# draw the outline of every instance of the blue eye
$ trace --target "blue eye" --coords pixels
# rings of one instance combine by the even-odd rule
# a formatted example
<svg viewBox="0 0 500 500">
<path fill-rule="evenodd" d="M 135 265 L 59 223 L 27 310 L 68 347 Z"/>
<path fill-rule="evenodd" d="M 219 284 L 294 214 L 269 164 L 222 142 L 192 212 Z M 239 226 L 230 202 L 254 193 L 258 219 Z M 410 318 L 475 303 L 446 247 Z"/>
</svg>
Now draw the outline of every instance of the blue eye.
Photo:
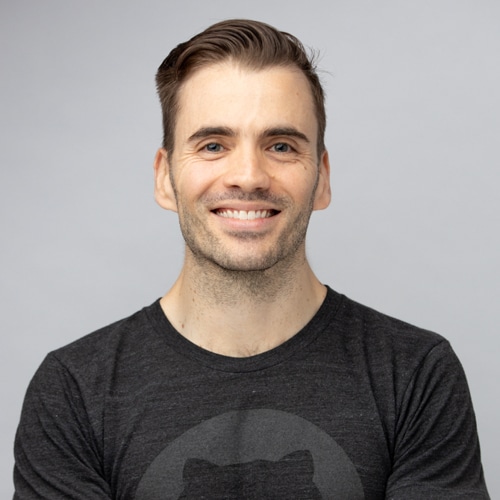
<svg viewBox="0 0 500 500">
<path fill-rule="evenodd" d="M 204 148 L 205 150 L 212 153 L 217 153 L 221 151 L 222 150 L 222 146 L 220 144 L 216 143 L 209 143 L 204 146 Z"/>
<path fill-rule="evenodd" d="M 286 143 L 277 143 L 272 146 L 272 148 L 273 150 L 279 153 L 288 153 L 292 151 L 292 149 L 290 145 Z"/>
</svg>

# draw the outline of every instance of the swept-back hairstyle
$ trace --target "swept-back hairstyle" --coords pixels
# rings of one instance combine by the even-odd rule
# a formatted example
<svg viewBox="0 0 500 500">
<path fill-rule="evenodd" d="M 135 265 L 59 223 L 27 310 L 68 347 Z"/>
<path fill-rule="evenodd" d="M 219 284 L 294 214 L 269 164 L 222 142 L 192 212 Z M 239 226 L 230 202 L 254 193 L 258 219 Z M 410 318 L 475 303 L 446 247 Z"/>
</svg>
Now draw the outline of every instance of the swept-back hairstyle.
<svg viewBox="0 0 500 500">
<path fill-rule="evenodd" d="M 317 74 L 313 54 L 308 55 L 302 43 L 293 35 L 280 31 L 269 25 L 257 21 L 236 19 L 219 22 L 174 48 L 161 64 L 156 75 L 156 84 L 162 108 L 163 120 L 163 146 L 170 156 L 174 145 L 174 133 L 178 108 L 178 94 L 183 83 L 197 70 L 205 66 L 231 60 L 248 68 L 258 70 L 274 66 L 295 67 L 302 71 L 310 84 L 318 126 L 318 158 L 325 148 L 324 139 L 326 120 L 324 101 L 324 92 Z"/>
</svg>

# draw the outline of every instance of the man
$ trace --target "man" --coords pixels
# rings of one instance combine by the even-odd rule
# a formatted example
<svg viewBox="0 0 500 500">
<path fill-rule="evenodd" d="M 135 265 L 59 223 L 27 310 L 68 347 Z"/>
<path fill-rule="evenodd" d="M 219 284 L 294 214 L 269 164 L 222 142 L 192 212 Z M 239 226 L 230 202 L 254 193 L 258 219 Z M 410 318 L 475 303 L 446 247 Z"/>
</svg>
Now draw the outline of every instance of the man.
<svg viewBox="0 0 500 500">
<path fill-rule="evenodd" d="M 325 116 L 322 89 L 314 68 L 298 39 L 259 22 L 235 20 L 218 23 L 173 50 L 158 69 L 157 84 L 163 110 L 164 142 L 154 161 L 156 199 L 163 208 L 177 212 L 186 245 L 184 264 L 178 280 L 163 298 L 133 315 L 48 355 L 29 386 L 16 439 L 15 498 L 134 499 L 363 499 L 487 499 L 473 409 L 462 368 L 446 340 L 355 303 L 322 284 L 313 273 L 305 256 L 305 236 L 311 211 L 327 208 L 330 201 L 329 162 L 324 144 Z"/>
</svg>

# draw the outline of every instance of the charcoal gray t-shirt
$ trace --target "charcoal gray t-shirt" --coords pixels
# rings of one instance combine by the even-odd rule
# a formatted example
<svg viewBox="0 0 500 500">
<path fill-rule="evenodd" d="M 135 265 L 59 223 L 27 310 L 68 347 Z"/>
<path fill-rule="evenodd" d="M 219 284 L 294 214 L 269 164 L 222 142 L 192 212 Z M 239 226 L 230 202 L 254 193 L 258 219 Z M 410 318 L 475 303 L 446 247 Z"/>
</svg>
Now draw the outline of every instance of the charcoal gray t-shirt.
<svg viewBox="0 0 500 500">
<path fill-rule="evenodd" d="M 189 342 L 174 329 L 165 316 L 158 301 L 126 319 L 106 327 L 48 355 L 29 385 L 16 438 L 15 499 L 126 499 L 145 500 L 168 499 L 406 499 L 489 499 L 484 482 L 474 415 L 464 373 L 448 342 L 438 335 L 401 322 L 359 304 L 329 289 L 326 299 L 312 320 L 290 340 L 267 352 L 247 358 L 233 358 L 211 353 Z"/>
</svg>

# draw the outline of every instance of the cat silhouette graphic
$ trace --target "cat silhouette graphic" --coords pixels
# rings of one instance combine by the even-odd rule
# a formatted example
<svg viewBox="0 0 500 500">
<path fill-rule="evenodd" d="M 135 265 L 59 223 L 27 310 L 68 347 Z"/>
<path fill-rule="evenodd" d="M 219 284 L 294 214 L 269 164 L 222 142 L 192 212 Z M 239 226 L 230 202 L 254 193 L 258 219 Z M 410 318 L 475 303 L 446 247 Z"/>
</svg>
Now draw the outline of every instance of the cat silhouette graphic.
<svg viewBox="0 0 500 500">
<path fill-rule="evenodd" d="M 313 481 L 314 465 L 311 453 L 306 450 L 301 450 L 288 454 L 277 461 L 257 460 L 250 462 L 225 465 L 218 465 L 206 460 L 194 458 L 186 460 L 183 471 L 184 490 L 178 498 L 182 500 L 286 500 L 321 500 L 322 496 Z"/>
</svg>

